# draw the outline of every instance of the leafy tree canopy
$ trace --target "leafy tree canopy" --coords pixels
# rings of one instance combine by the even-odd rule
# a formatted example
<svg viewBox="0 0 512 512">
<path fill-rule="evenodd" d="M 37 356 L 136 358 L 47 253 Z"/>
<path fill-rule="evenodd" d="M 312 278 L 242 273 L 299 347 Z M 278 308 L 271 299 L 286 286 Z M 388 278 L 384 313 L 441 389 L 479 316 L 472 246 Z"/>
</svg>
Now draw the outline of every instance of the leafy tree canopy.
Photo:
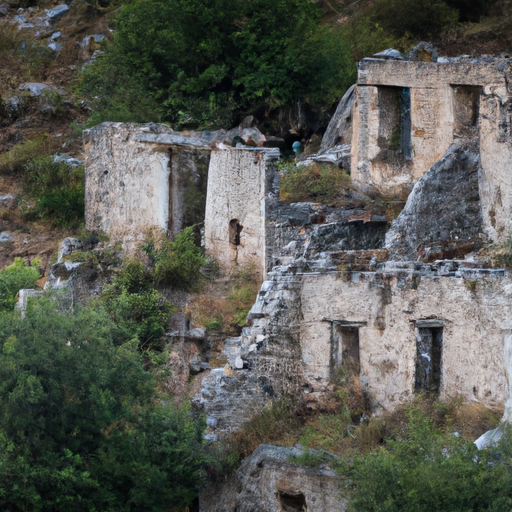
<svg viewBox="0 0 512 512">
<path fill-rule="evenodd" d="M 144 368 L 141 353 L 137 350 L 138 338 L 117 347 L 113 342 L 114 324 L 99 303 L 62 314 L 57 300 L 41 299 L 30 303 L 24 320 L 12 313 L 0 314 L 0 509 L 7 511 L 101 511 L 108 512 L 163 511 L 187 505 L 195 495 L 205 457 L 202 438 L 203 425 L 192 418 L 186 410 L 163 404 L 157 395 L 153 375 Z"/>
<path fill-rule="evenodd" d="M 231 125 L 236 116 L 264 106 L 267 110 L 299 98 L 312 106 L 333 105 L 352 81 L 355 73 L 346 44 L 333 32 L 319 23 L 319 8 L 309 0 L 135 0 L 122 7 L 115 21 L 114 41 L 106 45 L 105 51 L 82 75 L 80 91 L 91 99 L 94 109 L 91 124 L 106 120 L 142 122 L 164 120 L 179 126 L 217 127 Z"/>
</svg>

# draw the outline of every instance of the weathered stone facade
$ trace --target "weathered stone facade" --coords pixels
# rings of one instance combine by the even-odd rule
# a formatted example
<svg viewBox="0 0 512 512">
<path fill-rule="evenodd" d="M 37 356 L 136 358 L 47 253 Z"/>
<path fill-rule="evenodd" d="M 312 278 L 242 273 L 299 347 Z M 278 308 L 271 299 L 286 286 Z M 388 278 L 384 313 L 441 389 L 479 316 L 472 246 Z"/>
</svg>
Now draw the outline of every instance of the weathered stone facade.
<svg viewBox="0 0 512 512">
<path fill-rule="evenodd" d="M 253 265 L 262 277 L 266 274 L 267 264 L 266 216 L 267 202 L 275 199 L 275 187 L 274 182 L 277 176 L 275 161 L 279 156 L 279 150 L 267 149 L 241 149 L 235 148 L 212 151 L 208 177 L 208 189 L 205 220 L 205 247 L 208 254 L 216 258 L 224 270 Z"/>
<path fill-rule="evenodd" d="M 182 137 L 163 125 L 145 125 L 114 123 L 105 123 L 84 132 L 86 203 L 86 228 L 92 231 L 100 230 L 123 242 L 124 247 L 130 252 L 141 241 L 149 228 L 158 228 L 166 231 L 172 236 L 188 225 L 201 222 L 204 217 L 204 207 L 206 195 L 206 180 L 210 149 L 207 142 L 200 139 Z"/>
<path fill-rule="evenodd" d="M 482 128 L 481 139 L 495 139 L 500 129 L 491 119 L 499 117 L 494 99 L 506 97 L 506 69 L 509 65 L 507 60 L 497 61 L 490 59 L 440 59 L 436 62 L 424 62 L 405 60 L 372 59 L 363 59 L 359 66 L 354 118 L 351 171 L 354 182 L 366 190 L 375 189 L 389 195 L 408 194 L 412 187 L 434 163 L 440 160 L 454 140 L 469 131 Z M 490 141 L 482 144 L 482 152 L 486 152 Z M 489 118 L 488 109 L 493 110 L 494 116 Z M 490 169 L 485 161 L 484 168 Z"/>
<path fill-rule="evenodd" d="M 243 461 L 239 469 L 224 482 L 208 488 L 200 497 L 200 512 L 269 512 L 277 511 L 344 512 L 347 508 L 347 500 L 342 497 L 342 491 L 339 479 L 335 472 L 324 465 L 319 468 L 309 468 L 292 463 L 293 457 L 304 455 L 304 450 L 294 447 L 280 447 L 268 445 L 260 445 L 253 453 Z M 331 455 L 324 451 L 324 457 Z M 331 459 L 337 459 L 332 454 Z"/>
</svg>

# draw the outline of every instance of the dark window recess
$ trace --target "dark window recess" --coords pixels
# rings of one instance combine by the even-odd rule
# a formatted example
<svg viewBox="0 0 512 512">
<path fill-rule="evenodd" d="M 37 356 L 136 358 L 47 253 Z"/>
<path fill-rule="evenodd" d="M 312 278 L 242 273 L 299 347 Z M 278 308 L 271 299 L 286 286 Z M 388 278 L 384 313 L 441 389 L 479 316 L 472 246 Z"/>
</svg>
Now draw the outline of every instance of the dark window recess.
<svg viewBox="0 0 512 512">
<path fill-rule="evenodd" d="M 454 128 L 454 136 L 458 136 L 463 135 L 470 131 L 477 126 L 478 122 L 481 87 L 473 86 L 452 86 L 453 96 Z"/>
<path fill-rule="evenodd" d="M 358 327 L 348 326 L 334 322 L 332 328 L 331 364 L 331 373 L 334 378 L 337 368 L 343 367 L 349 375 L 359 375 L 360 369 L 359 329 Z"/>
<path fill-rule="evenodd" d="M 441 380 L 441 361 L 442 351 L 443 327 L 429 327 L 427 328 L 418 328 L 417 333 L 417 346 L 415 391 L 425 390 L 433 392 L 439 392 Z"/>
<path fill-rule="evenodd" d="M 406 160 L 411 160 L 413 155 L 412 138 L 411 103 L 410 89 L 408 88 L 382 86 L 378 88 L 379 114 L 379 122 L 378 143 L 380 148 L 385 151 L 401 152 Z"/>
<path fill-rule="evenodd" d="M 237 219 L 234 219 L 230 221 L 229 226 L 229 242 L 234 245 L 236 246 L 240 245 L 240 235 L 242 231 L 243 227 L 238 221 Z"/>
<path fill-rule="evenodd" d="M 277 492 L 279 503 L 283 512 L 296 512 L 298 511 L 303 512 L 307 511 L 307 507 L 305 497 L 302 492 L 288 489 L 279 489 L 278 487 Z"/>
<path fill-rule="evenodd" d="M 400 142 L 401 150 L 406 160 L 411 160 L 413 155 L 412 136 L 411 104 L 410 88 L 403 88 L 400 95 Z"/>
</svg>

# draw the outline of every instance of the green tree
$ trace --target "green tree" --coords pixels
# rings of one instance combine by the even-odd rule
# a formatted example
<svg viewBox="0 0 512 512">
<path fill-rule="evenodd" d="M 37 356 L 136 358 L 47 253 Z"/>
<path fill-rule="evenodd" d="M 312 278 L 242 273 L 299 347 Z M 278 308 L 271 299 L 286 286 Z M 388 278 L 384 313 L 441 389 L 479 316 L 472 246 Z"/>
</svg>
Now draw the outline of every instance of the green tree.
<svg viewBox="0 0 512 512">
<path fill-rule="evenodd" d="M 354 490 L 349 510 L 360 512 L 443 512 L 478 511 L 509 512 L 512 505 L 512 478 L 511 465 L 512 445 L 509 431 L 502 443 L 496 448 L 486 449 L 478 452 L 474 444 L 451 433 L 444 433 L 434 427 L 430 420 L 422 416 L 421 411 L 413 408 L 409 412 L 409 421 L 406 431 L 397 438 L 388 440 L 377 452 L 356 456 L 349 474 Z"/>
<path fill-rule="evenodd" d="M 82 75 L 80 91 L 88 97 L 95 109 L 91 124 L 105 120 L 128 121 L 166 120 L 177 125 L 208 127 L 230 126 L 237 115 L 263 105 L 268 109 L 299 99 L 311 104 L 332 104 L 350 84 L 346 80 L 347 70 L 351 64 L 348 50 L 335 33 L 319 24 L 319 7 L 308 0 L 135 0 L 128 5 L 123 6 L 115 21 L 114 42 L 106 44 L 105 51 Z"/>
<path fill-rule="evenodd" d="M 108 512 L 163 511 L 187 505 L 194 496 L 202 475 L 201 468 L 206 459 L 202 439 L 203 423 L 194 420 L 186 410 L 163 404 L 156 392 L 154 376 L 144 368 L 136 339 L 117 347 L 113 342 L 115 326 L 101 304 L 62 313 L 58 300 L 41 299 L 30 302 L 24 321 L 18 315 L 4 313 L 0 318 L 0 509 L 8 511 L 104 511 Z"/>
</svg>

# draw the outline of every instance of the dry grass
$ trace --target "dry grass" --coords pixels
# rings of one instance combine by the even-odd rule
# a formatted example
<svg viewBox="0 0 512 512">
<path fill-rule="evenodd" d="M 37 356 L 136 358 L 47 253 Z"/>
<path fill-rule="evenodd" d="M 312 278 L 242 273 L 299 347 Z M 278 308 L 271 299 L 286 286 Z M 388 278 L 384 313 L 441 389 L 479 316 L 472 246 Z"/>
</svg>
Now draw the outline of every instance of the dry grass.
<svg viewBox="0 0 512 512">
<path fill-rule="evenodd" d="M 191 313 L 192 325 L 204 327 L 208 330 L 219 331 L 225 336 L 237 335 L 245 323 L 245 319 L 248 312 L 255 300 L 261 283 L 253 267 L 240 270 L 231 276 L 214 280 L 207 285 L 201 294 L 196 295 L 188 304 L 188 309 Z"/>
</svg>

